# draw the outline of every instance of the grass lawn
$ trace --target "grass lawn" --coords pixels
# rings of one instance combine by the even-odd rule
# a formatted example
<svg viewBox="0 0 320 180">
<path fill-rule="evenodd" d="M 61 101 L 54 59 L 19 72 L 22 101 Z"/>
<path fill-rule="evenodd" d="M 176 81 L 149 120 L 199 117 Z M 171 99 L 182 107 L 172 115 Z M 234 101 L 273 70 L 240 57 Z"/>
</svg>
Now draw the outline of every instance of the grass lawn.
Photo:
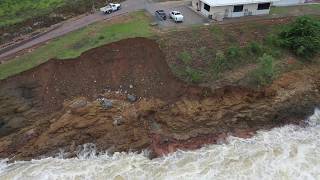
<svg viewBox="0 0 320 180">
<path fill-rule="evenodd" d="M 37 49 L 30 53 L 26 54 L 22 56 L 9 61 L 9 62 L 0 65 L 0 79 L 4 79 L 8 77 L 32 68 L 49 60 L 53 58 L 64 59 L 73 58 L 78 56 L 82 53 L 90 49 L 112 42 L 127 38 L 136 37 L 149 37 L 153 35 L 152 29 L 149 25 L 150 21 L 149 17 L 142 11 L 129 14 L 124 21 L 117 22 L 113 23 L 112 21 L 103 22 L 99 22 L 74 32 L 68 34 L 51 41 L 47 44 Z"/>
<path fill-rule="evenodd" d="M 1 0 L 0 3 L 0 27 L 9 25 L 24 21 L 24 20 L 52 11 L 52 10 L 61 6 L 65 4 L 65 0 Z"/>
<path fill-rule="evenodd" d="M 31 19 L 42 17 L 48 20 L 50 14 L 55 15 L 59 15 L 64 14 L 62 15 L 81 14 L 87 12 L 92 9 L 92 4 L 94 1 L 96 7 L 100 7 L 107 1 L 103 0 L 0 0 L 0 27 L 5 27 L 7 28 L 18 23 L 22 23 L 28 20 L 33 20 Z"/>
<path fill-rule="evenodd" d="M 310 15 L 320 15 L 320 4 L 308 4 L 304 5 L 295 6 L 281 7 L 272 7 L 270 13 L 270 15 L 290 16 Z"/>
</svg>

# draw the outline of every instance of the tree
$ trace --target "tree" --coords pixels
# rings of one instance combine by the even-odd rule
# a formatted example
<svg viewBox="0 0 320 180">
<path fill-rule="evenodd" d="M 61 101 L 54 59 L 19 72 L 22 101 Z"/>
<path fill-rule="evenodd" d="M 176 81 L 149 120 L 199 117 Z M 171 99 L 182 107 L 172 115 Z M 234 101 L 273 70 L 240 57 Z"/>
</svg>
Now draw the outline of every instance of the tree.
<svg viewBox="0 0 320 180">
<path fill-rule="evenodd" d="M 298 18 L 294 22 L 289 25 L 279 34 L 280 38 L 280 45 L 290 49 L 297 55 L 308 59 L 314 56 L 320 49 L 320 21 L 316 19 L 307 16 L 303 16 Z"/>
</svg>

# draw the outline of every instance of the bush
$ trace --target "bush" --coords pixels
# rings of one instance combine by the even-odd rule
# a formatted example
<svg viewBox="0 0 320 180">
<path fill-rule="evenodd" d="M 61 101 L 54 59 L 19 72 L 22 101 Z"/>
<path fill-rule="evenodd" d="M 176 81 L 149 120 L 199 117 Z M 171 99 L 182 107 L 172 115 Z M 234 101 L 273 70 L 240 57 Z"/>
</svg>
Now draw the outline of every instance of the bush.
<svg viewBox="0 0 320 180">
<path fill-rule="evenodd" d="M 302 16 L 302 17 L 297 18 L 295 22 L 292 23 L 282 30 L 279 35 L 280 43 L 282 46 L 290 49 L 297 55 L 304 58 L 310 58 L 314 56 L 320 49 L 320 21 L 310 17 L 306 16 Z"/>
<path fill-rule="evenodd" d="M 227 59 L 222 51 L 218 51 L 216 54 L 215 58 L 211 66 L 212 66 L 213 72 L 213 73 L 217 75 L 224 71 L 225 70 L 229 68 L 228 60 Z"/>
<path fill-rule="evenodd" d="M 185 71 L 185 75 L 187 79 L 187 81 L 189 81 L 193 83 L 198 83 L 202 80 L 203 74 L 201 71 L 194 69 L 190 67 L 187 67 Z"/>
<path fill-rule="evenodd" d="M 253 42 L 249 43 L 246 47 L 246 50 L 247 54 L 254 56 L 259 56 L 263 53 L 263 49 L 262 45 L 257 42 Z"/>
<path fill-rule="evenodd" d="M 259 58 L 259 63 L 257 68 L 251 74 L 253 82 L 259 86 L 264 86 L 272 82 L 275 76 L 274 59 L 272 56 L 265 54 L 263 56 Z"/>
<path fill-rule="evenodd" d="M 236 46 L 232 46 L 228 48 L 227 51 L 227 55 L 228 59 L 238 59 L 241 55 L 241 49 L 238 47 Z"/>
<path fill-rule="evenodd" d="M 190 64 L 192 61 L 192 56 L 186 51 L 181 52 L 178 56 L 178 58 L 184 62 L 184 64 Z"/>
<path fill-rule="evenodd" d="M 202 58 L 203 57 L 206 55 L 206 51 L 207 51 L 206 47 L 202 47 L 198 49 L 198 52 Z"/>
<path fill-rule="evenodd" d="M 278 37 L 277 34 L 271 34 L 267 36 L 264 40 L 265 45 L 269 46 L 273 46 L 277 47 L 280 46 L 280 42 Z"/>
<path fill-rule="evenodd" d="M 238 47 L 235 46 L 228 48 L 225 55 L 223 51 L 218 51 L 215 56 L 215 58 L 212 64 L 211 65 L 213 72 L 216 75 L 218 75 L 226 70 L 229 70 L 242 63 L 241 58 L 242 50 Z"/>
</svg>

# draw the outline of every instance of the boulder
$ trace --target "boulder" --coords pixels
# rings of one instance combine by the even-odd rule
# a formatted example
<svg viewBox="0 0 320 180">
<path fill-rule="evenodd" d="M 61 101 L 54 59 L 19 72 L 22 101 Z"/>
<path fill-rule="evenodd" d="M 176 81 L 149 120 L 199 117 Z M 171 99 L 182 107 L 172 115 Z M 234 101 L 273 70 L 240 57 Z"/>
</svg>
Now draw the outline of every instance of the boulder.
<svg viewBox="0 0 320 180">
<path fill-rule="evenodd" d="M 131 102 L 135 102 L 137 99 L 137 97 L 133 95 L 128 94 L 127 97 L 127 99 Z"/>
<path fill-rule="evenodd" d="M 114 106 L 113 105 L 112 101 L 109 100 L 105 98 L 101 98 L 103 99 L 100 99 L 100 105 L 105 109 L 110 109 Z"/>
<path fill-rule="evenodd" d="M 124 120 L 122 116 L 117 116 L 113 118 L 113 125 L 115 126 L 119 126 L 123 124 L 124 122 Z"/>
</svg>

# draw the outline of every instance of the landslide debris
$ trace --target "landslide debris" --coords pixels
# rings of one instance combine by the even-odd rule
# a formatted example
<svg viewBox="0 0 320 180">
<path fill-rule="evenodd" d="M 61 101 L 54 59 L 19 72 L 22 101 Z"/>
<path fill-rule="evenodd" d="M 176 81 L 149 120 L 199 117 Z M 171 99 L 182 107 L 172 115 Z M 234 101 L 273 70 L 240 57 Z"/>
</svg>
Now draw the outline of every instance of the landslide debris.
<svg viewBox="0 0 320 180">
<path fill-rule="evenodd" d="M 91 50 L 83 54 L 79 58 L 67 60 L 52 60 L 40 66 L 0 82 L 0 158 L 13 157 L 17 159 L 28 159 L 37 157 L 41 155 L 53 155 L 63 150 L 68 153 L 67 157 L 75 156 L 79 146 L 88 143 L 95 143 L 99 151 L 138 151 L 148 148 L 157 156 L 169 153 L 179 149 L 195 149 L 209 143 L 216 143 L 222 141 L 229 135 L 234 135 L 242 137 L 250 137 L 256 130 L 267 129 L 290 123 L 300 123 L 320 102 L 320 83 L 318 75 L 320 68 L 316 67 L 298 70 L 284 74 L 269 87 L 260 91 L 253 90 L 245 87 L 228 86 L 212 90 L 208 88 L 189 85 L 177 79 L 173 76 L 157 43 L 152 40 L 143 38 L 134 38 L 120 41 Z"/>
</svg>

